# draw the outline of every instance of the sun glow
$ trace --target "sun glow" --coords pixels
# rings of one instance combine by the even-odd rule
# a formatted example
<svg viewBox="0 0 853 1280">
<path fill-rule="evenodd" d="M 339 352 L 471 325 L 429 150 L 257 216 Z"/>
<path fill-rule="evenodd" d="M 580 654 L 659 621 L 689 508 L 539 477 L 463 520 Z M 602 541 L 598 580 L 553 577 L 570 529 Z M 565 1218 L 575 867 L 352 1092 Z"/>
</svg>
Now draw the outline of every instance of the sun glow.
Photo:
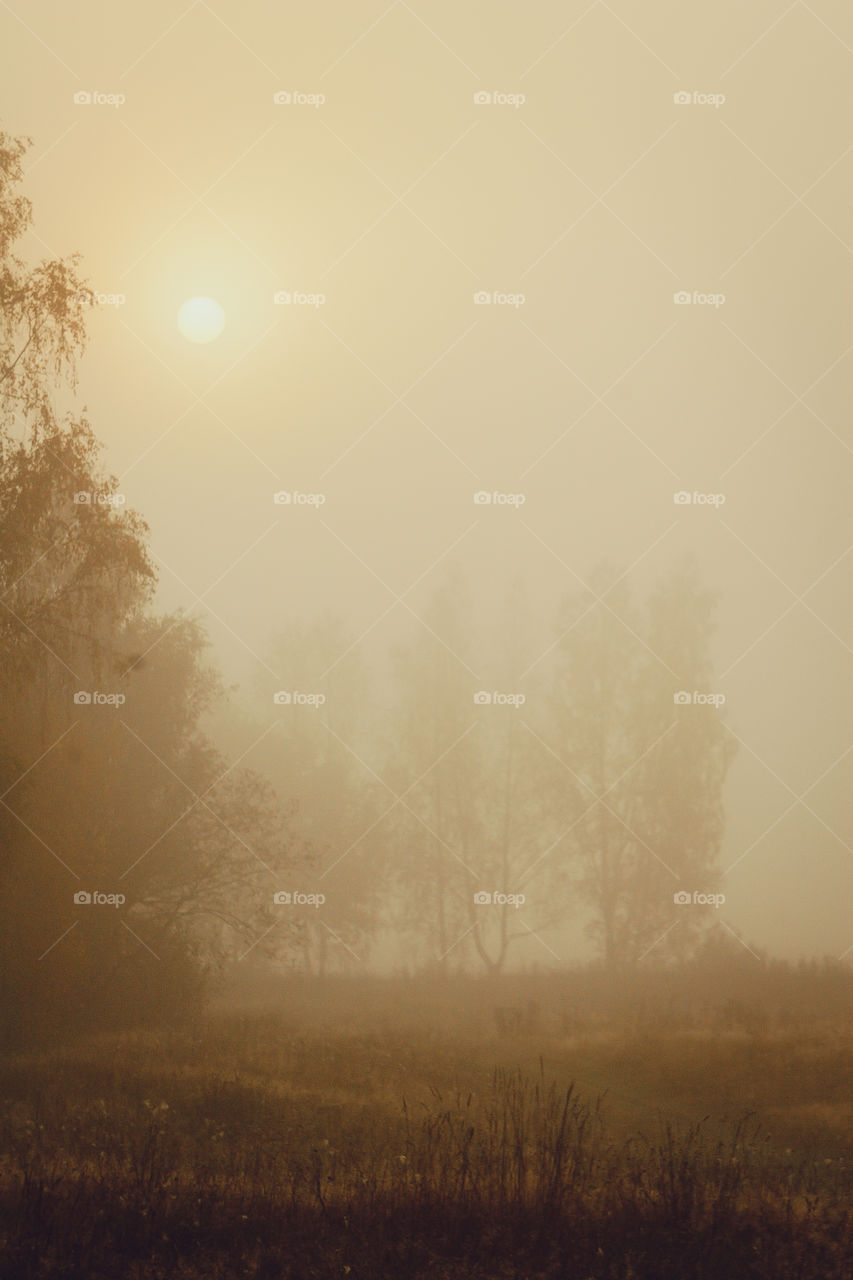
<svg viewBox="0 0 853 1280">
<path fill-rule="evenodd" d="M 195 297 L 186 301 L 181 307 L 178 314 L 178 327 L 184 337 L 195 343 L 205 343 L 215 340 L 221 333 L 225 324 L 225 313 L 219 303 L 208 297 Z"/>
</svg>

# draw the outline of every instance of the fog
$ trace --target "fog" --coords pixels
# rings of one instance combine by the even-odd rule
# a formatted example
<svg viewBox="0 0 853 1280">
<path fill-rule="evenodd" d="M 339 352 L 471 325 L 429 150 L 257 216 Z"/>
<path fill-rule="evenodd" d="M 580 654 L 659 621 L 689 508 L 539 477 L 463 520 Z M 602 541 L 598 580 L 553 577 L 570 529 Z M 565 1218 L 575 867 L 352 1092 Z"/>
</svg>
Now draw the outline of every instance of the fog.
<svg viewBox="0 0 853 1280">
<path fill-rule="evenodd" d="M 141 5 L 0 3 L 0 1275 L 28 1280 L 128 1276 L 279 1280 L 507 1278 L 841 1280 L 851 1275 L 853 944 L 851 270 L 851 11 L 838 0 L 532 0 L 324 0 L 313 5 L 157 0 Z"/>
<path fill-rule="evenodd" d="M 560 602 L 592 583 L 618 615 L 624 586 L 642 603 L 680 565 L 717 597 L 708 668 L 723 736 L 737 749 L 724 782 L 716 928 L 779 957 L 843 956 L 851 946 L 850 706 L 849 170 L 849 14 L 842 5 L 526 4 L 327 4 L 299 9 L 230 3 L 107 8 L 36 1 L 3 9 L 5 130 L 33 137 L 23 181 L 35 218 L 21 245 L 29 260 L 81 253 L 81 271 L 102 301 L 86 313 L 89 342 L 76 391 L 54 389 L 57 409 L 85 407 L 127 504 L 146 519 L 159 580 L 154 609 L 201 618 L 231 693 L 208 722 L 218 745 L 298 799 L 293 779 L 282 776 L 295 715 L 354 767 L 348 784 L 394 798 L 470 725 L 494 746 L 507 726 L 472 700 L 481 688 L 525 694 L 515 714 L 532 770 L 551 757 Z M 405 687 L 427 697 L 422 667 L 400 677 L 393 654 L 398 645 L 435 649 L 461 702 L 430 749 L 398 741 Z M 514 948 L 512 964 L 591 958 L 582 912 Z M 175 325 L 178 306 L 193 295 L 216 298 L 226 314 L 222 336 L 206 344 L 186 340 Z M 374 956 L 381 967 L 409 960 L 393 891 L 381 886 Z M 313 778 L 327 855 L 341 854 L 359 832 L 335 827 L 334 798 Z M 552 820 L 528 808 L 525 866 L 548 846 Z M 274 705 L 275 691 L 301 688 L 327 697 L 320 709 Z M 299 656 L 281 637 L 311 634 L 331 618 L 328 638 Z M 436 606 L 455 573 L 464 617 Z M 677 663 L 661 666 L 674 692 L 689 680 Z"/>
</svg>

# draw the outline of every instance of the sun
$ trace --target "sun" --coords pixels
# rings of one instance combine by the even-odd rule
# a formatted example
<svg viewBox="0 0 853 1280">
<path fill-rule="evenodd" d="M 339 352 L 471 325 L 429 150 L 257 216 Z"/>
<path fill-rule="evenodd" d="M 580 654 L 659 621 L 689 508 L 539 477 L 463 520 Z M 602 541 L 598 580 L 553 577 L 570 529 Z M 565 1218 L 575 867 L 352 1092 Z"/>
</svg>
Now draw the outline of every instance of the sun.
<svg viewBox="0 0 853 1280">
<path fill-rule="evenodd" d="M 195 343 L 205 343 L 215 340 L 221 333 L 225 324 L 225 313 L 220 304 L 210 297 L 195 297 L 186 301 L 181 307 L 178 314 L 178 327 L 184 337 Z"/>
</svg>

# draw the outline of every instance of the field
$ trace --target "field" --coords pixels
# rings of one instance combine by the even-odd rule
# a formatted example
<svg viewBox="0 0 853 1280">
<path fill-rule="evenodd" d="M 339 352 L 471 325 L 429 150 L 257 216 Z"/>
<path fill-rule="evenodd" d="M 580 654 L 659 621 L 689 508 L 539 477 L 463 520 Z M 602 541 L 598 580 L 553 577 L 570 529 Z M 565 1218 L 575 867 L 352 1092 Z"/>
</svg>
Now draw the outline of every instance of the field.
<svg viewBox="0 0 853 1280">
<path fill-rule="evenodd" d="M 0 1273 L 7 1280 L 41 1277 L 124 1277 L 175 1280 L 442 1277 L 659 1279 L 681 1277 L 847 1279 L 853 1272 L 849 1166 L 853 1163 L 852 1038 L 828 1026 L 720 1030 L 644 1023 L 567 1033 L 543 1017 L 497 1015 L 483 1004 L 447 1008 L 425 987 L 416 1002 L 362 998 L 343 987 L 330 995 L 303 983 L 284 1008 L 236 1012 L 224 1006 L 190 1028 L 94 1036 L 51 1051 L 5 1056 L 0 1073 L 3 1106 Z"/>
</svg>

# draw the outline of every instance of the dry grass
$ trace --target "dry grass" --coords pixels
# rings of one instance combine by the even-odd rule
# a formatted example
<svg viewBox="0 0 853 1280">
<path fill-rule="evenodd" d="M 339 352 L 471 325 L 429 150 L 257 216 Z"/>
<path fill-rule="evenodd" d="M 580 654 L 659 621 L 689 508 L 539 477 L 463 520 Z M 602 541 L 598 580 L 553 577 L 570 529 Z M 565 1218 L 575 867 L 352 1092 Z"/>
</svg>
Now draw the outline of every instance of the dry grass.
<svg viewBox="0 0 853 1280">
<path fill-rule="evenodd" d="M 261 1278 L 392 1277 L 666 1278 L 704 1277 L 842 1280 L 853 1274 L 849 1177 L 844 1159 L 807 1149 L 791 1135 L 846 1142 L 851 1112 L 845 1098 L 852 1048 L 791 1037 L 715 1040 L 680 1035 L 574 1043 L 545 1036 L 537 1043 L 379 1031 L 359 1034 L 322 1027 L 299 1031 L 270 1015 L 214 1020 L 197 1034 L 148 1033 L 93 1039 L 48 1055 L 7 1058 L 0 1079 L 4 1107 L 0 1273 L 9 1280 L 39 1277 Z M 773 1134 L 729 1104 L 738 1082 L 752 1081 L 760 1104 L 775 1120 Z M 825 1101 L 820 1112 L 802 1070 L 806 1061 Z M 594 1084 L 611 1090 L 602 1104 Z"/>
</svg>

